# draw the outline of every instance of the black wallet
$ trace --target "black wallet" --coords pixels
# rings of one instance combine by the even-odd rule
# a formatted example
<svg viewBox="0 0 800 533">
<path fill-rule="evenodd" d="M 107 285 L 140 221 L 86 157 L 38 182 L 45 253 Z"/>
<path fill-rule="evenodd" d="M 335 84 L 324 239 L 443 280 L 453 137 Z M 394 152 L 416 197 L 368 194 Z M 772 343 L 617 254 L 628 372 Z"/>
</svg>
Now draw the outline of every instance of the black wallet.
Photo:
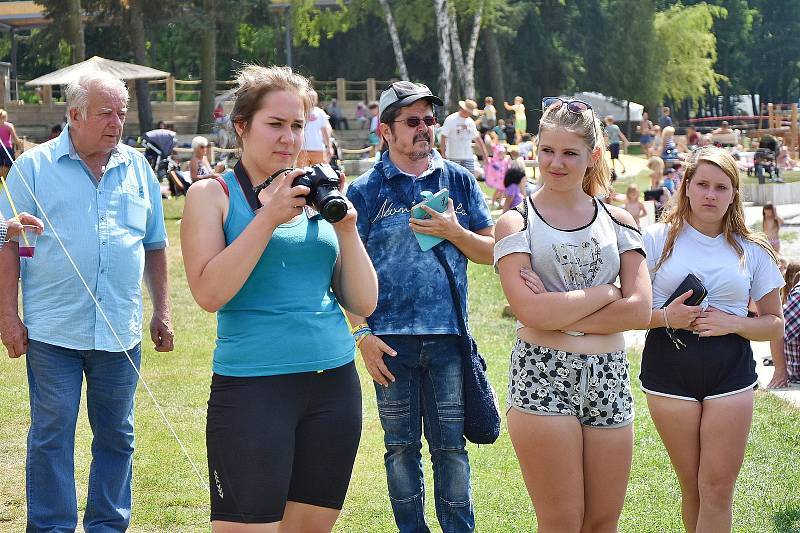
<svg viewBox="0 0 800 533">
<path fill-rule="evenodd" d="M 664 308 L 681 295 L 690 290 L 694 291 L 684 303 L 686 306 L 695 306 L 700 304 L 707 295 L 707 291 L 701 280 L 694 275 L 689 273 L 683 281 L 661 307 Z"/>
</svg>

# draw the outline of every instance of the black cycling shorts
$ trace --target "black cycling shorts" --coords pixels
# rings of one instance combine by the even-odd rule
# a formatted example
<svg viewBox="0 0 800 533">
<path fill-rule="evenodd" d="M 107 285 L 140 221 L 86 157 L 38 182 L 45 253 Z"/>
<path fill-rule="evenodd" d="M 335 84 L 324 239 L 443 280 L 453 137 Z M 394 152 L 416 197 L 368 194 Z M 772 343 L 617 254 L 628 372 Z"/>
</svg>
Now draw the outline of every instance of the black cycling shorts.
<svg viewBox="0 0 800 533">
<path fill-rule="evenodd" d="M 692 401 L 701 401 L 727 396 L 755 388 L 758 380 L 750 341 L 736 334 L 702 338 L 687 330 L 675 330 L 673 334 L 687 345 L 678 350 L 667 334 L 665 327 L 649 330 L 642 354 L 642 361 L 640 378 L 643 389 L 646 393 Z"/>
<path fill-rule="evenodd" d="M 361 389 L 355 366 L 352 362 L 341 367 L 325 371 L 261 377 L 231 377 L 214 374 L 212 378 L 206 432 L 211 500 L 211 519 L 243 523 L 273 523 L 282 519 L 286 502 L 291 501 L 328 508 L 342 509 L 360 439 L 362 418 Z"/>
</svg>

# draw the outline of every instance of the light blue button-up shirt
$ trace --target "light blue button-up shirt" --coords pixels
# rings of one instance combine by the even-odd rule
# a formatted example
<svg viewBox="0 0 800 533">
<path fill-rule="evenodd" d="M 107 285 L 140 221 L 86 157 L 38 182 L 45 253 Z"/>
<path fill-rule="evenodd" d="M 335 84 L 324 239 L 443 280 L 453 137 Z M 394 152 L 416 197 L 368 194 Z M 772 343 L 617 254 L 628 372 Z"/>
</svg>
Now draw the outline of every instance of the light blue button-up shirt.
<svg viewBox="0 0 800 533">
<path fill-rule="evenodd" d="M 24 320 L 31 339 L 67 348 L 85 350 L 92 349 L 116 352 L 131 348 L 141 341 L 142 321 L 142 284 L 145 250 L 163 249 L 167 244 L 159 184 L 145 158 L 133 148 L 119 144 L 112 153 L 99 184 L 72 145 L 67 126 L 59 137 L 27 151 L 17 159 L 7 178 L 9 191 L 17 209 L 45 219 L 44 233 L 37 238 L 34 258 L 20 260 L 23 298 Z M 56 232 L 59 236 L 122 342 L 121 346 L 83 285 L 56 238 Z M 12 212 L 7 197 L 0 198 L 0 212 Z M 27 189 L 29 187 L 42 207 L 41 211 Z"/>
</svg>

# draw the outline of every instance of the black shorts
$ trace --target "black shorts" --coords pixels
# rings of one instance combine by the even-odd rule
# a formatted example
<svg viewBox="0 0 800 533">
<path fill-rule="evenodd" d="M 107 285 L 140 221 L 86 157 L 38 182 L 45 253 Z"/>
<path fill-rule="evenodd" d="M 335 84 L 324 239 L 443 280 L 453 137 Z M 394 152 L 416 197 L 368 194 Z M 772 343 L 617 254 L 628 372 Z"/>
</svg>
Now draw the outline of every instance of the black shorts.
<svg viewBox="0 0 800 533">
<path fill-rule="evenodd" d="M 6 148 L 0 147 L 0 166 L 12 167 L 15 156 L 15 151 L 13 146 L 11 147 L 4 147 Z M 8 153 L 5 152 L 8 151 Z"/>
<path fill-rule="evenodd" d="M 282 520 L 286 502 L 290 501 L 341 510 L 346 495 L 361 434 L 362 411 L 360 382 L 353 362 L 341 367 L 325 371 L 261 377 L 231 377 L 214 374 L 212 378 L 206 432 L 211 501 L 211 519 L 243 523 L 272 523 Z"/>
<path fill-rule="evenodd" d="M 619 159 L 620 145 L 620 143 L 613 143 L 609 145 L 609 152 L 610 150 L 611 159 Z"/>
<path fill-rule="evenodd" d="M 643 389 L 646 393 L 692 401 L 701 401 L 727 396 L 755 388 L 757 384 L 757 376 L 750 341 L 736 334 L 701 338 L 687 330 L 675 330 L 675 335 L 687 345 L 678 351 L 664 328 L 656 328 L 648 332 L 643 352 L 640 378 Z"/>
</svg>

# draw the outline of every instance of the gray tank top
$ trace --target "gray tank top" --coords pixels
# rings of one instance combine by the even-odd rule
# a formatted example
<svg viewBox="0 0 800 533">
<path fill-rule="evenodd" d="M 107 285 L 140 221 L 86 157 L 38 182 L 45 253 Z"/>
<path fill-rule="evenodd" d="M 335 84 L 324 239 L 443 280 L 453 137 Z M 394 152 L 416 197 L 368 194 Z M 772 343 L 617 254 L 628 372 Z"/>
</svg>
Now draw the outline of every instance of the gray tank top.
<svg viewBox="0 0 800 533">
<path fill-rule="evenodd" d="M 633 249 L 645 256 L 642 238 L 638 229 L 623 223 L 614 218 L 604 203 L 597 199 L 593 199 L 595 210 L 594 218 L 585 226 L 570 230 L 557 229 L 543 220 L 529 196 L 516 210 L 524 217 L 524 229 L 498 241 L 494 248 L 494 266 L 503 257 L 512 253 L 525 253 L 530 255 L 532 270 L 538 275 L 546 289 L 551 292 L 564 292 L 583 289 L 614 282 L 618 278 L 620 267 L 620 254 Z"/>
</svg>

